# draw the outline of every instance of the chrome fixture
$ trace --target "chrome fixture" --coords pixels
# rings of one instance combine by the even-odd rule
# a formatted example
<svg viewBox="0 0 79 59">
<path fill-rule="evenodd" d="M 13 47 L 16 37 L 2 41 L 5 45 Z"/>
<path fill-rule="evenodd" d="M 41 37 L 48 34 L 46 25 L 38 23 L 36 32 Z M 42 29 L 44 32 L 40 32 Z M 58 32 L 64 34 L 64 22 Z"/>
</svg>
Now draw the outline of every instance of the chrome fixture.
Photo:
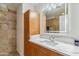
<svg viewBox="0 0 79 59">
<path fill-rule="evenodd" d="M 54 42 L 55 38 L 55 35 L 50 35 L 49 38 L 50 41 Z"/>
</svg>

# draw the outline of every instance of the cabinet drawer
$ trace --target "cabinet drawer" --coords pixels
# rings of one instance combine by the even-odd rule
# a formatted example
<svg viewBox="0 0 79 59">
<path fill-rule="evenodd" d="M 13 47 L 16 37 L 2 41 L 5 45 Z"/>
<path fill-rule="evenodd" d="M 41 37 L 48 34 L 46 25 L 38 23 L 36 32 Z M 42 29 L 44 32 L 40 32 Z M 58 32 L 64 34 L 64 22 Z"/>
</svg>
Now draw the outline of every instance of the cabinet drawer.
<svg viewBox="0 0 79 59">
<path fill-rule="evenodd" d="M 43 47 L 33 43 L 31 43 L 33 49 L 32 49 L 35 56 L 64 56 L 60 54 L 55 52 Z"/>
</svg>

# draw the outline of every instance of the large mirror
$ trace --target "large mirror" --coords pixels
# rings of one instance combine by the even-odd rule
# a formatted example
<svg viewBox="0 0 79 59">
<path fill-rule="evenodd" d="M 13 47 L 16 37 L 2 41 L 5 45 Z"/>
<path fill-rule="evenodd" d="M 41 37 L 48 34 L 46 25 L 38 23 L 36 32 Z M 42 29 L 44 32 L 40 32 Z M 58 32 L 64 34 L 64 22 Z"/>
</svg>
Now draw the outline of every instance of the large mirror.
<svg viewBox="0 0 79 59">
<path fill-rule="evenodd" d="M 46 16 L 46 32 L 51 32 L 49 33 L 55 32 L 53 33 L 66 32 L 67 30 L 67 20 L 66 20 L 68 12 L 67 10 L 68 10 L 67 4 L 61 3 L 51 3 L 53 4 L 48 4 L 47 6 L 47 10 L 45 7 L 44 12 Z"/>
</svg>

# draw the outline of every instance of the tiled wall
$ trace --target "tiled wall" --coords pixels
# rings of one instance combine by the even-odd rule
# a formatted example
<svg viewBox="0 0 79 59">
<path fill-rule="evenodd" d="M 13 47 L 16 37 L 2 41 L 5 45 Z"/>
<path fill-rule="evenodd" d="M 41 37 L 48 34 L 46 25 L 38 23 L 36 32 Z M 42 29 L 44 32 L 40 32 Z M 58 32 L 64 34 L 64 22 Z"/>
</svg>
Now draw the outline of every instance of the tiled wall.
<svg viewBox="0 0 79 59">
<path fill-rule="evenodd" d="M 0 55 L 12 55 L 10 54 L 16 51 L 16 13 L 12 12 L 13 11 L 4 12 L 0 11 Z"/>
</svg>

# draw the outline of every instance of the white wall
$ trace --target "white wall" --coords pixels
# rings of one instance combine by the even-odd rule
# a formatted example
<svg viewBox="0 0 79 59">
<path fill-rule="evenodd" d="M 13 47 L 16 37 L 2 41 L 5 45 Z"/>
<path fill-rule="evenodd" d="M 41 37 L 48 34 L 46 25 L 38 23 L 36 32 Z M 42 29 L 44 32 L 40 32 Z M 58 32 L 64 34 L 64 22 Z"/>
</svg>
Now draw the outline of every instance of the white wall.
<svg viewBox="0 0 79 59">
<path fill-rule="evenodd" d="M 20 55 L 24 55 L 24 24 L 23 26 L 24 23 L 22 10 L 22 4 L 21 4 L 18 9 L 17 12 L 17 50 Z"/>
<path fill-rule="evenodd" d="M 24 3 L 23 6 L 23 12 L 22 10 L 23 13 L 27 11 L 28 9 L 32 9 L 33 10 L 34 9 L 32 5 L 27 3 Z"/>
<path fill-rule="evenodd" d="M 30 6 L 27 5 L 29 4 L 21 4 L 18 9 L 17 12 L 17 50 L 18 52 L 21 56 L 24 55 L 24 17 L 23 19 L 24 16 L 23 15 L 25 11 L 28 11 L 26 10 L 33 8 Z"/>
<path fill-rule="evenodd" d="M 18 9 L 17 12 L 17 49 L 18 53 L 22 56 L 24 55 L 24 17 L 23 19 L 24 15 L 23 17 L 24 12 L 25 12 L 29 9 L 33 9 L 33 7 L 31 5 L 27 4 L 21 4 Z"/>
<path fill-rule="evenodd" d="M 71 35 L 79 39 L 79 3 L 73 3 L 69 4 L 70 6 L 70 10 L 69 13 L 70 11 L 69 16 L 71 21 L 70 32 Z"/>
</svg>

